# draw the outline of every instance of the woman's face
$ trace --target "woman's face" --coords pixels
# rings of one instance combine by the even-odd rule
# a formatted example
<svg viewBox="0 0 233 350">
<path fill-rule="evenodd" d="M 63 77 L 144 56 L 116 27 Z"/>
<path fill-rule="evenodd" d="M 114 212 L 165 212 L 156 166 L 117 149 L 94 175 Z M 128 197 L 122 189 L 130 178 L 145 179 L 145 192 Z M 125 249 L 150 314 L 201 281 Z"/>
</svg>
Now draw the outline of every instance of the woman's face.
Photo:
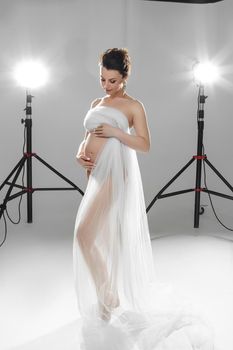
<svg viewBox="0 0 233 350">
<path fill-rule="evenodd" d="M 104 67 L 101 66 L 100 69 L 100 82 L 102 87 L 108 95 L 113 96 L 121 94 L 123 92 L 124 82 L 125 78 L 123 78 L 119 71 L 115 70 L 109 70 Z"/>
</svg>

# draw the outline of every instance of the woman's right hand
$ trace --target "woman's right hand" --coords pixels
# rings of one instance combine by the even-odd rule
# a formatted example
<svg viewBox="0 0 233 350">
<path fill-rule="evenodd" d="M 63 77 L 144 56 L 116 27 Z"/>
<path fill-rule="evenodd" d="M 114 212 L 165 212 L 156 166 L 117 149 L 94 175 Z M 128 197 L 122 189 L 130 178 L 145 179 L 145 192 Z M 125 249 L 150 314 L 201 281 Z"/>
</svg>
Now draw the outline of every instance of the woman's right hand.
<svg viewBox="0 0 233 350">
<path fill-rule="evenodd" d="M 91 161 L 90 157 L 88 157 L 84 154 L 77 154 L 76 158 L 79 164 L 86 169 L 90 171 L 92 170 L 95 165 L 95 163 Z"/>
</svg>

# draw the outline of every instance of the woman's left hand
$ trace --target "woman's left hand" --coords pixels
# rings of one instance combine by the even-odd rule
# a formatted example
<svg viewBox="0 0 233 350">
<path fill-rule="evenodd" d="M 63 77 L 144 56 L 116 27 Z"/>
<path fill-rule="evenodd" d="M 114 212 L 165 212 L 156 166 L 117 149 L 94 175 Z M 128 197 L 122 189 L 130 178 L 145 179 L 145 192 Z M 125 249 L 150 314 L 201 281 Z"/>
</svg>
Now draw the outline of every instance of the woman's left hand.
<svg viewBox="0 0 233 350">
<path fill-rule="evenodd" d="M 118 133 L 120 129 L 112 126 L 108 124 L 101 124 L 96 128 L 92 130 L 92 134 L 93 132 L 95 136 L 100 137 L 106 138 L 113 137 L 117 137 Z"/>
</svg>

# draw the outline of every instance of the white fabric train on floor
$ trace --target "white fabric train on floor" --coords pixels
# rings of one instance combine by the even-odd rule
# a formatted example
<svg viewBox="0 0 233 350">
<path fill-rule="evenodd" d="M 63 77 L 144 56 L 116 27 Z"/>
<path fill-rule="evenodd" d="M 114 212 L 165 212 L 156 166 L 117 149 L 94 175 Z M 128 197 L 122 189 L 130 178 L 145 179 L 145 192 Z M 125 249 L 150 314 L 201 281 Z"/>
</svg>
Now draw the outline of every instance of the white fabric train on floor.
<svg viewBox="0 0 233 350">
<path fill-rule="evenodd" d="M 154 273 L 153 258 L 140 171 L 135 150 L 123 144 L 117 138 L 107 138 L 101 150 L 97 156 L 96 165 L 89 178 L 86 190 L 78 210 L 75 226 L 73 251 L 75 284 L 79 310 L 83 318 L 83 327 L 82 331 L 83 341 L 82 348 L 86 350 L 131 350 L 135 349 L 146 350 L 161 349 L 184 350 L 196 349 L 207 350 L 213 349 L 211 334 L 208 327 L 197 317 L 188 313 L 182 301 L 177 302 L 171 292 L 167 293 L 165 288 L 154 282 Z M 130 133 L 127 117 L 118 109 L 107 106 L 97 106 L 89 110 L 84 120 L 84 127 L 89 131 L 101 124 L 106 123 Z"/>
</svg>

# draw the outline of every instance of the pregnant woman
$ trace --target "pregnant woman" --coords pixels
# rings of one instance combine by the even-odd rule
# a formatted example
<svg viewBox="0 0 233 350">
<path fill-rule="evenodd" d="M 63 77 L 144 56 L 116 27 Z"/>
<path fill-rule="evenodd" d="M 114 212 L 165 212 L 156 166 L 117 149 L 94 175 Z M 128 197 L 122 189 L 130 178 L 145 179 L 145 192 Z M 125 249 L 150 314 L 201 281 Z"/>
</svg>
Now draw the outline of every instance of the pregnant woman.
<svg viewBox="0 0 233 350">
<path fill-rule="evenodd" d="M 85 195 L 79 209 L 76 222 L 75 237 L 75 258 L 79 259 L 75 264 L 77 281 L 76 285 L 79 298 L 79 304 L 82 311 L 87 311 L 89 307 L 97 306 L 96 312 L 104 319 L 110 319 L 112 310 L 120 305 L 137 304 L 143 285 L 153 265 L 149 234 L 146 217 L 144 200 L 140 174 L 136 157 L 135 150 L 147 152 L 150 146 L 150 138 L 144 108 L 140 102 L 126 94 L 125 88 L 130 68 L 129 56 L 126 49 L 110 49 L 103 54 L 100 63 L 100 74 L 101 84 L 106 93 L 105 97 L 94 101 L 84 120 L 86 135 L 79 148 L 77 158 L 79 162 L 87 170 L 88 183 Z M 133 125 L 136 135 L 130 135 L 130 129 Z"/>
<path fill-rule="evenodd" d="M 75 226 L 73 247 L 75 283 L 79 310 L 84 320 L 90 320 L 83 334 L 86 341 L 84 348 L 93 350 L 98 349 L 119 349 L 111 345 L 114 340 L 113 334 L 115 334 L 120 350 L 131 349 L 161 349 L 166 340 L 168 345 L 170 336 L 175 332 L 180 331 L 176 345 L 172 339 L 172 350 L 181 349 L 182 335 L 190 338 L 182 349 L 195 349 L 194 344 L 198 343 L 199 349 L 212 349 L 202 347 L 203 339 L 197 334 L 191 339 L 191 326 L 196 323 L 196 319 L 175 313 L 165 314 L 159 311 L 158 304 L 161 300 L 157 299 L 158 291 L 152 289 L 152 282 L 154 278 L 152 252 L 140 172 L 135 151 L 148 152 L 150 147 L 150 137 L 145 110 L 141 102 L 130 96 L 126 92 L 126 83 L 130 70 L 130 61 L 127 49 L 114 48 L 106 51 L 100 57 L 100 74 L 101 84 L 106 94 L 103 98 L 94 100 L 84 120 L 84 126 L 86 130 L 85 137 L 78 150 L 77 159 L 80 165 L 86 169 L 88 181 L 85 193 L 78 210 Z M 113 325 L 118 330 L 113 333 Z M 93 330 L 93 325 L 98 328 Z M 134 348 L 137 341 L 138 347 Z"/>
</svg>

